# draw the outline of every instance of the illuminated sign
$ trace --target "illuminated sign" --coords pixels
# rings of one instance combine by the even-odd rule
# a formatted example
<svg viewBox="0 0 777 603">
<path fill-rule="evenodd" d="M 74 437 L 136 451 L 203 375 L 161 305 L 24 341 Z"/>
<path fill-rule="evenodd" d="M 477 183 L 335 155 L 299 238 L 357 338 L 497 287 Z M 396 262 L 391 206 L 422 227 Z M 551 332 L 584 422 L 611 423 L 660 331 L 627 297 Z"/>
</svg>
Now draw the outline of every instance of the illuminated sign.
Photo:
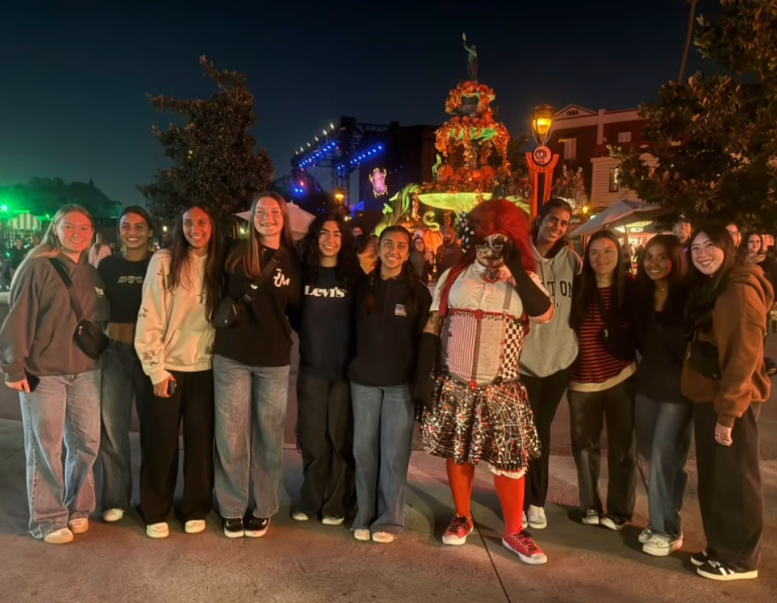
<svg viewBox="0 0 777 603">
<path fill-rule="evenodd" d="M 369 178 L 373 188 L 373 191 L 375 198 L 388 195 L 388 189 L 386 181 L 386 177 L 387 173 L 386 169 L 383 169 L 376 167 L 369 176 Z"/>
</svg>

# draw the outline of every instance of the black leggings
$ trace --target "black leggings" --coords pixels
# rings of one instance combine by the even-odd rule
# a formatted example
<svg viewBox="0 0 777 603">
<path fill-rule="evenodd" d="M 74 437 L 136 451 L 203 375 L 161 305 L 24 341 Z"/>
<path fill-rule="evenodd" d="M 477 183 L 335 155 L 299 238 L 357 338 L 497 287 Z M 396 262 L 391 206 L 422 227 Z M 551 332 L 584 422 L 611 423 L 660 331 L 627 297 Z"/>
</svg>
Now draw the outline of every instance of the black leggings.
<svg viewBox="0 0 777 603">
<path fill-rule="evenodd" d="M 551 428 L 558 407 L 569 382 L 569 368 L 544 377 L 538 377 L 523 375 L 522 380 L 526 388 L 541 446 L 541 457 L 530 462 L 526 482 L 524 505 L 525 511 L 530 506 L 545 507 L 549 484 L 549 468 Z"/>
</svg>

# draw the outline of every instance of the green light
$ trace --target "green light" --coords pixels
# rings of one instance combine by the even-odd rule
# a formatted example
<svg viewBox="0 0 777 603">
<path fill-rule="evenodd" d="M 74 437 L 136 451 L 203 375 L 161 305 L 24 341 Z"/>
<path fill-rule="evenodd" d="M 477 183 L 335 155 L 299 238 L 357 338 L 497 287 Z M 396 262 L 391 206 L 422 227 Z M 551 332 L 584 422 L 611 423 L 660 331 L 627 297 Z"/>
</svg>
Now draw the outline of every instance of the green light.
<svg viewBox="0 0 777 603">
<path fill-rule="evenodd" d="M 4 212 L 8 212 L 8 206 L 4 204 L 0 207 L 0 209 Z"/>
</svg>

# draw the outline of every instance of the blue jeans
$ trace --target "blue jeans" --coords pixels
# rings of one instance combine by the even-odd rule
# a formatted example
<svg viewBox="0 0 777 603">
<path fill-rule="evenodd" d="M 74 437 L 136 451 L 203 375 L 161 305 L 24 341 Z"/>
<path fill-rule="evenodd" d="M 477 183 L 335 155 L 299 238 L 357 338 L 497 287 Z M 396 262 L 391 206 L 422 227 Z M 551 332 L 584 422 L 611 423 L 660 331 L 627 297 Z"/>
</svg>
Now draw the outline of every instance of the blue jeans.
<svg viewBox="0 0 777 603">
<path fill-rule="evenodd" d="M 649 527 L 655 533 L 670 538 L 682 536 L 681 513 L 687 478 L 685 467 L 690 452 L 694 406 L 690 403 L 659 402 L 638 394 L 635 406 L 635 425 L 639 471 L 649 499 Z"/>
<path fill-rule="evenodd" d="M 215 354 L 213 360 L 215 394 L 215 438 L 216 442 L 215 475 L 215 491 L 221 516 L 227 519 L 242 518 L 247 513 L 252 493 L 255 505 L 254 516 L 264 518 L 272 517 L 278 510 L 282 484 L 283 449 L 287 407 L 289 367 L 252 367 Z"/>
<path fill-rule="evenodd" d="M 29 531 L 36 538 L 42 538 L 52 532 L 67 527 L 69 520 L 87 517 L 94 511 L 96 502 L 93 474 L 93 466 L 97 457 L 100 437 L 100 369 L 76 375 L 42 376 L 34 392 L 19 394 L 24 431 L 28 501 L 30 514 Z M 64 469 L 62 462 L 63 441 L 66 452 Z"/>
<path fill-rule="evenodd" d="M 132 421 L 133 398 L 139 415 L 141 406 L 153 400 L 153 386 L 150 380 L 144 373 L 139 359 L 133 345 L 111 339 L 110 345 L 103 354 L 103 361 L 101 395 L 101 437 L 99 457 L 102 465 L 103 477 L 100 501 L 102 510 L 117 508 L 127 511 L 131 506 L 132 480 L 130 460 L 131 454 L 129 437 Z"/>
<path fill-rule="evenodd" d="M 383 531 L 397 535 L 403 530 L 405 493 L 412 445 L 414 414 L 411 386 L 372 387 L 351 383 L 354 418 L 354 449 L 358 512 L 351 529 L 369 529 L 373 532 Z"/>
</svg>

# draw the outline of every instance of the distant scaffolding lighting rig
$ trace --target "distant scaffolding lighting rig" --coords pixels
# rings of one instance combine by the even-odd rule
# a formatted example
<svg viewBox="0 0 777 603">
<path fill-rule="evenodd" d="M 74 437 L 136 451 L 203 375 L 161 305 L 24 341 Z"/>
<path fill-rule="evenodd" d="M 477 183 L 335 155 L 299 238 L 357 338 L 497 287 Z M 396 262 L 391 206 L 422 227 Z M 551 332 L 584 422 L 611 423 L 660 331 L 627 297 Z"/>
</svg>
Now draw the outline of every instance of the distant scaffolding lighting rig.
<svg viewBox="0 0 777 603">
<path fill-rule="evenodd" d="M 349 191 L 350 174 L 359 168 L 361 164 L 374 158 L 385 151 L 390 130 L 398 127 L 397 121 L 387 125 L 361 124 L 353 117 L 341 117 L 339 130 L 331 122 L 329 129 L 323 129 L 323 137 L 315 136 L 313 141 L 301 146 L 292 159 L 292 178 L 299 183 L 302 173 L 311 168 L 329 168 L 332 172 L 332 190 Z M 304 188 L 296 186 L 292 189 L 294 194 L 301 195 L 305 192 Z"/>
</svg>

